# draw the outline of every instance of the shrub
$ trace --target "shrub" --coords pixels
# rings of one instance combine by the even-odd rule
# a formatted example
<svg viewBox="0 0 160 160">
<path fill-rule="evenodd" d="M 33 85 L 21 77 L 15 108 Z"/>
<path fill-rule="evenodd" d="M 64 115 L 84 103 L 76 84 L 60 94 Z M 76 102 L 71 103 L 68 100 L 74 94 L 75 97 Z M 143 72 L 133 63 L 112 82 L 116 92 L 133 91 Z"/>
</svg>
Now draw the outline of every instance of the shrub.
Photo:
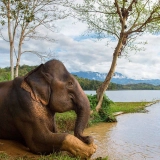
<svg viewBox="0 0 160 160">
<path fill-rule="evenodd" d="M 104 122 L 108 121 L 106 122 L 115 122 L 116 120 L 114 116 L 112 116 L 112 114 L 110 112 L 110 105 L 114 103 L 113 101 L 109 99 L 106 95 L 104 95 L 101 109 L 100 108 L 99 112 L 96 112 L 96 105 L 98 104 L 97 95 L 87 95 L 90 102 L 90 103 L 91 110 L 93 110 L 93 112 L 91 116 L 91 121 L 90 123 Z"/>
</svg>

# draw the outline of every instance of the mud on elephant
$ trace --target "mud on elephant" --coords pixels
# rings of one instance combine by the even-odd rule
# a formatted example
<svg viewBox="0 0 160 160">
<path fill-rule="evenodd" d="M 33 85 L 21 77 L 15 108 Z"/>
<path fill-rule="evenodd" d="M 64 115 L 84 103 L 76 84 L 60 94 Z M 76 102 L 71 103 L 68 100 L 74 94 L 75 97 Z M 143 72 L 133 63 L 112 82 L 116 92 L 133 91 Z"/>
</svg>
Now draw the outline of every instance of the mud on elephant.
<svg viewBox="0 0 160 160">
<path fill-rule="evenodd" d="M 83 136 L 83 131 L 88 121 L 90 114 L 90 105 L 88 100 L 85 94 L 76 79 L 67 71 L 65 67 L 60 61 L 56 60 L 51 60 L 43 64 L 38 67 L 23 77 L 19 77 L 14 79 L 13 81 L 3 82 L 0 83 L 0 139 L 10 139 L 17 140 L 25 144 L 30 148 L 31 152 L 40 154 L 47 153 L 51 153 L 55 151 L 67 151 L 71 153 L 76 156 L 89 157 L 95 152 L 96 148 L 93 142 L 92 137 L 88 136 Z M 72 110 L 76 111 L 77 117 L 74 132 L 74 136 L 70 134 L 64 133 L 56 133 L 56 127 L 54 117 L 56 112 L 62 113 L 61 112 Z"/>
</svg>

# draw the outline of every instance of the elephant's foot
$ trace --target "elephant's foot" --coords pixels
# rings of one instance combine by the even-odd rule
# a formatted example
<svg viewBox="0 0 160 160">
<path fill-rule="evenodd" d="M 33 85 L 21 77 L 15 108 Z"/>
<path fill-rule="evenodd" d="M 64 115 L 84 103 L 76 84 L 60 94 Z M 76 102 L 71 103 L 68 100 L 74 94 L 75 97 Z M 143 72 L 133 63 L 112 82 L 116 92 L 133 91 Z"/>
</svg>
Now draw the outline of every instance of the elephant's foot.
<svg viewBox="0 0 160 160">
<path fill-rule="evenodd" d="M 74 136 L 72 135 L 67 135 L 64 141 L 63 142 L 61 149 L 62 150 L 68 151 L 69 152 L 78 157 L 79 155 L 82 158 L 89 158 L 93 155 L 91 154 L 94 154 L 96 150 L 96 145 L 94 144 L 93 143 L 88 145 L 84 143 L 80 140 Z"/>
</svg>

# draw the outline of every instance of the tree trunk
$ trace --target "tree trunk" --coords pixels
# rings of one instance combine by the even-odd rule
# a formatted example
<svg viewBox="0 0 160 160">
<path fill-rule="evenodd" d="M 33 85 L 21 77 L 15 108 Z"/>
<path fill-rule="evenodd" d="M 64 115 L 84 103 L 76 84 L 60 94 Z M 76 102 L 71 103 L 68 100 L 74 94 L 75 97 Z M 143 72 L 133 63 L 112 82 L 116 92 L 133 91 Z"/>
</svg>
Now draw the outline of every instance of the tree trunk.
<svg viewBox="0 0 160 160">
<path fill-rule="evenodd" d="M 17 59 L 16 64 L 15 77 L 18 77 L 19 69 L 20 62 L 21 52 L 22 43 L 20 41 L 18 51 L 18 55 Z"/>
<path fill-rule="evenodd" d="M 11 17 L 10 8 L 10 0 L 8 0 L 7 4 L 5 4 L 7 8 L 7 12 L 8 24 L 8 33 L 10 45 L 10 63 L 11 71 L 11 75 L 10 79 L 13 80 L 14 78 L 14 62 L 13 57 L 14 43 L 14 38 L 12 34 L 11 33 L 12 29 L 11 28 L 11 21 L 10 17 L 11 19 L 10 15 Z"/>
<path fill-rule="evenodd" d="M 113 75 L 115 71 L 117 60 L 119 54 L 122 48 L 123 44 L 122 45 L 123 40 L 123 36 L 121 36 L 119 40 L 116 48 L 113 54 L 113 57 L 111 66 L 109 71 L 104 81 L 100 87 L 98 88 L 96 92 L 97 94 L 98 103 L 96 107 L 96 110 L 98 113 L 100 109 L 103 101 L 103 97 L 105 92 L 108 87 L 112 77 L 113 77 Z"/>
<path fill-rule="evenodd" d="M 16 66 L 15 77 L 18 77 L 19 71 L 20 60 L 22 52 L 22 43 L 24 39 L 24 30 L 22 29 L 20 38 L 18 48 L 18 55 L 16 63 Z"/>
<path fill-rule="evenodd" d="M 15 71 L 15 77 L 18 77 L 19 71 L 20 58 L 19 56 L 17 59 Z"/>
<path fill-rule="evenodd" d="M 14 78 L 14 66 L 13 53 L 13 49 L 14 47 L 13 42 L 10 42 L 10 60 L 11 74 L 11 80 L 15 79 Z"/>
</svg>

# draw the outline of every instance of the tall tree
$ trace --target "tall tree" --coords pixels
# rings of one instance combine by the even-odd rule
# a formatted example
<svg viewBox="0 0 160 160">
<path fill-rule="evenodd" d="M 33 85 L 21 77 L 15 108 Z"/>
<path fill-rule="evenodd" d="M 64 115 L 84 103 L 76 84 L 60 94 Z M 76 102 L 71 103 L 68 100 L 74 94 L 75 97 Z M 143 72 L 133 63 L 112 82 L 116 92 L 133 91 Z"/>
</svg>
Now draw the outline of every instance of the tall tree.
<svg viewBox="0 0 160 160">
<path fill-rule="evenodd" d="M 101 106 L 103 99 L 104 92 L 105 92 L 115 71 L 117 60 L 117 58 L 125 53 L 131 49 L 136 49 L 137 45 L 133 42 L 141 35 L 146 32 L 157 33 L 160 29 L 160 1 L 158 0 L 101 0 L 85 0 L 81 3 L 77 4 L 73 4 L 71 7 L 76 12 L 75 16 L 84 22 L 87 22 L 88 28 L 91 32 L 97 33 L 101 37 L 105 37 L 112 36 L 117 42 L 117 46 L 116 44 L 115 49 L 113 52 L 113 57 L 111 65 L 108 73 L 104 81 L 101 86 L 97 90 L 97 97 L 99 101 L 96 108 L 98 112 Z"/>
<path fill-rule="evenodd" d="M 0 21 L 3 28 L 7 27 L 8 29 L 8 41 L 10 45 L 10 55 L 11 75 L 11 79 L 15 78 L 14 77 L 14 68 L 13 55 L 15 51 L 16 57 L 16 68 L 15 75 L 17 78 L 18 74 L 18 70 L 22 53 L 30 52 L 35 53 L 40 56 L 41 56 L 41 52 L 35 51 L 22 51 L 22 46 L 25 40 L 34 39 L 39 39 L 43 40 L 52 41 L 53 43 L 54 40 L 45 35 L 43 37 L 41 33 L 38 33 L 38 29 L 43 26 L 44 27 L 48 28 L 49 30 L 54 31 L 55 30 L 55 26 L 53 22 L 59 19 L 64 19 L 67 15 L 64 9 L 59 9 L 60 7 L 59 6 L 63 4 L 63 0 L 25 0 L 21 1 L 15 0 L 1 0 L 0 2 L 1 6 L 0 11 L 1 21 Z M 2 33 L 1 31 L 1 36 L 4 40 L 5 39 Z"/>
</svg>

